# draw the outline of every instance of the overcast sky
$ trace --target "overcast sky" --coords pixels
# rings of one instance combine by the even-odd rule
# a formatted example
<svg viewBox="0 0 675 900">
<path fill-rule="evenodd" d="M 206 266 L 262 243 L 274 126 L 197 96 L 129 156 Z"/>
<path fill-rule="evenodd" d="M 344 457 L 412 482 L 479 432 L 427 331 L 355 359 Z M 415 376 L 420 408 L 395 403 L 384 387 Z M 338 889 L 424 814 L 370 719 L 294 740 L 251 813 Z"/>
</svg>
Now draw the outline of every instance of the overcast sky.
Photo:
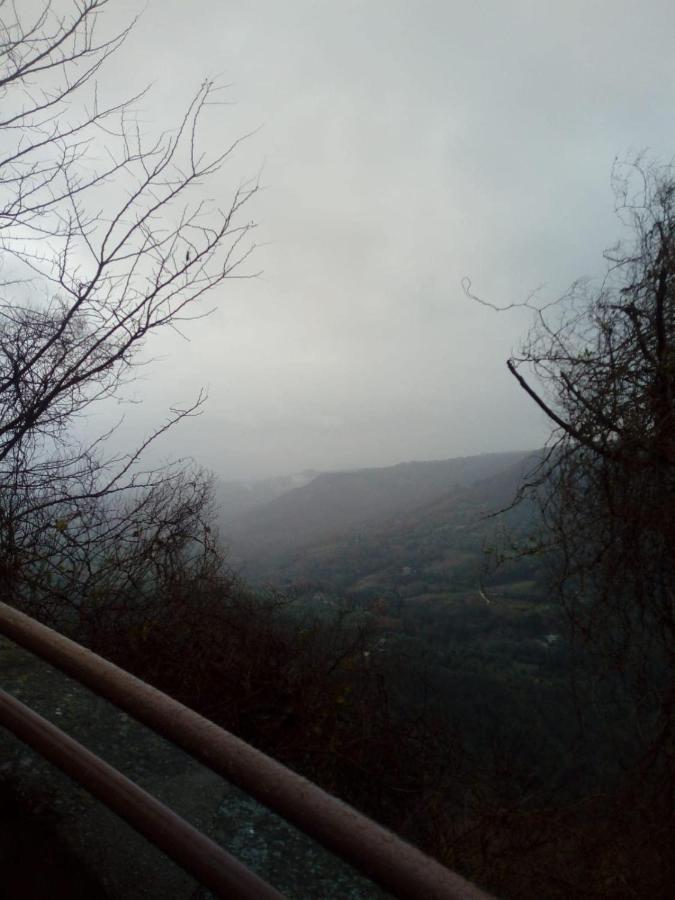
<svg viewBox="0 0 675 900">
<path fill-rule="evenodd" d="M 134 88 L 155 83 L 142 109 L 148 126 L 171 125 L 205 76 L 221 78 L 229 104 L 214 110 L 203 131 L 204 145 L 214 149 L 255 128 L 219 177 L 215 189 L 226 197 L 239 180 L 262 172 L 263 188 L 248 213 L 259 223 L 254 268 L 265 270 L 257 280 L 227 282 L 210 297 L 214 315 L 185 329 L 190 343 L 170 334 L 149 347 L 163 358 L 148 367 L 132 395 L 143 403 L 128 410 L 125 438 L 161 419 L 169 402 L 188 400 L 206 385 L 210 396 L 202 416 L 176 428 L 157 450 L 165 455 L 190 454 L 225 478 L 252 478 L 297 471 L 373 465 L 538 446 L 547 434 L 547 425 L 505 370 L 505 360 L 528 328 L 524 313 L 498 314 L 468 301 L 460 285 L 466 275 L 478 293 L 496 303 L 515 302 L 543 283 L 542 298 L 554 298 L 575 278 L 603 273 L 602 251 L 619 233 L 609 181 L 613 159 L 646 148 L 662 160 L 675 156 L 675 19 L 671 2 L 469 0 L 340 0 L 238 0 L 149 0 L 137 26 L 102 78 Z M 136 2 L 113 0 L 107 19 L 121 22 L 139 10 Z"/>
</svg>

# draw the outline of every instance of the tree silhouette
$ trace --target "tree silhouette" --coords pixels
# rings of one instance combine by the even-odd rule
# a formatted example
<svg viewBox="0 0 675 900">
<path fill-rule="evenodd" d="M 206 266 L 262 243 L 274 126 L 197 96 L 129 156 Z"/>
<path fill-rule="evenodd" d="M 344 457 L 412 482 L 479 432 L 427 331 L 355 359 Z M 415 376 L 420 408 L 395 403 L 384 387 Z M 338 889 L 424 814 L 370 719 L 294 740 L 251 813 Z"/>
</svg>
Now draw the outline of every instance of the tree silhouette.
<svg viewBox="0 0 675 900">
<path fill-rule="evenodd" d="M 242 218 L 242 209 L 257 191 L 257 182 L 240 183 L 224 209 L 204 197 L 203 188 L 229 158 L 240 140 L 213 154 L 200 149 L 200 124 L 218 98 L 216 85 L 204 80 L 173 131 L 148 140 L 135 111 L 145 92 L 105 105 L 97 79 L 109 57 L 119 49 L 133 24 L 110 37 L 98 38 L 106 0 L 81 0 L 61 14 L 47 1 L 31 20 L 13 4 L 0 4 L 0 503 L 0 571 L 5 588 L 24 597 L 71 596 L 75 582 L 92 590 L 92 579 L 128 561 L 129 585 L 143 583 L 137 570 L 141 559 L 157 571 L 176 570 L 179 548 L 185 561 L 212 557 L 216 549 L 205 519 L 208 503 L 208 479 L 198 472 L 186 473 L 180 465 L 144 470 L 140 456 L 152 441 L 177 422 L 198 412 L 206 396 L 202 393 L 186 408 L 172 408 L 167 420 L 126 454 L 110 452 L 109 431 L 86 443 L 77 439 L 72 426 L 97 402 L 118 396 L 134 377 L 148 336 L 198 315 L 198 300 L 227 278 L 247 276 L 242 266 L 253 249 L 249 234 L 254 224 Z"/>
</svg>

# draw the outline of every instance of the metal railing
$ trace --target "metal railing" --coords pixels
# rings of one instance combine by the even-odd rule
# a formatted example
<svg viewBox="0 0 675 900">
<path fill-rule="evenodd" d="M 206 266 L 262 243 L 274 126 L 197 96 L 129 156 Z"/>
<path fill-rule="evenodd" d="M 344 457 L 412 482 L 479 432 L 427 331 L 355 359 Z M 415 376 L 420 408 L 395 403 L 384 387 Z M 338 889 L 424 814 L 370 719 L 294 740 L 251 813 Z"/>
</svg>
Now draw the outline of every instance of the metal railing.
<svg viewBox="0 0 675 900">
<path fill-rule="evenodd" d="M 352 865 L 396 897 L 412 900 L 490 900 L 487 894 L 322 789 L 165 694 L 89 650 L 0 601 L 0 633 L 67 674 L 196 758 Z M 219 896 L 249 900 L 282 897 L 228 853 L 158 801 L 50 723 L 4 692 L 0 692 L 0 722 L 102 801 Z"/>
<path fill-rule="evenodd" d="M 159 801 L 62 731 L 6 692 L 0 689 L 0 722 L 22 740 L 80 784 L 202 883 L 219 895 L 252 900 L 284 900 L 281 894 L 244 866 L 234 857 Z"/>
</svg>

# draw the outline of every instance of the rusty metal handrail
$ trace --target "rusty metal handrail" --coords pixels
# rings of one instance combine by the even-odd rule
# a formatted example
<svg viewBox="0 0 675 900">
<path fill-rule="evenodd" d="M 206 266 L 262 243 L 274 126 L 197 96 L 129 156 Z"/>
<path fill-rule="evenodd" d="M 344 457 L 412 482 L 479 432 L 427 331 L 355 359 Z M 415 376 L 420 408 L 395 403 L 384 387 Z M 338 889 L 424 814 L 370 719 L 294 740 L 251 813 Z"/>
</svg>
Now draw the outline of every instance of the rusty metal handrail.
<svg viewBox="0 0 675 900">
<path fill-rule="evenodd" d="M 491 900 L 487 894 L 387 830 L 299 775 L 187 707 L 89 650 L 0 601 L 0 632 L 74 678 L 177 745 L 354 866 L 395 896 L 407 900 Z"/>
<path fill-rule="evenodd" d="M 0 723 L 86 789 L 204 885 L 220 896 L 242 900 L 283 900 L 283 895 L 252 872 L 237 859 L 158 800 L 44 718 L 4 691 L 0 689 Z"/>
</svg>

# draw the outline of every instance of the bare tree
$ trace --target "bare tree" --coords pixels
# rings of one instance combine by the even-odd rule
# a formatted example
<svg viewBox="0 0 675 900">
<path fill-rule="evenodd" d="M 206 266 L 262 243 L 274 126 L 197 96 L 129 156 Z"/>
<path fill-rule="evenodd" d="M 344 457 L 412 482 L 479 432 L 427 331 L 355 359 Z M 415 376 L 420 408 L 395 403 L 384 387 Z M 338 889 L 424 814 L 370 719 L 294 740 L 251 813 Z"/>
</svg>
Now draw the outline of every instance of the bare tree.
<svg viewBox="0 0 675 900">
<path fill-rule="evenodd" d="M 72 427 L 96 402 L 118 396 L 133 378 L 148 336 L 198 315 L 198 300 L 227 278 L 247 276 L 241 267 L 253 249 L 249 236 L 253 223 L 243 217 L 243 208 L 257 191 L 257 181 L 239 184 L 225 208 L 205 197 L 204 187 L 222 167 L 240 141 L 212 154 L 200 149 L 199 124 L 217 100 L 216 85 L 204 80 L 174 130 L 147 141 L 134 113 L 145 92 L 105 105 L 97 79 L 109 57 L 119 49 L 130 29 L 99 39 L 106 0 L 76 0 L 62 13 L 47 0 L 30 20 L 23 8 L 0 1 L 0 511 L 0 572 L 5 587 L 24 597 L 70 595 L 76 580 L 83 591 L 125 562 L 129 585 L 139 586 L 153 566 L 157 576 L 199 559 L 210 567 L 216 550 L 207 525 L 208 481 L 200 472 L 185 473 L 181 466 L 143 470 L 140 455 L 157 436 L 182 419 L 198 412 L 205 398 L 202 393 L 189 408 L 172 409 L 166 421 L 126 455 L 107 451 L 110 432 L 83 444 Z"/>
<path fill-rule="evenodd" d="M 630 237 L 607 252 L 608 269 L 600 285 L 578 281 L 560 301 L 539 307 L 530 299 L 524 305 L 534 310 L 534 326 L 519 353 L 507 361 L 509 371 L 555 426 L 546 453 L 521 495 L 536 499 L 543 525 L 541 544 L 529 549 L 541 553 L 549 566 L 553 586 L 592 678 L 586 681 L 586 697 L 598 687 L 606 704 L 608 684 L 615 686 L 624 716 L 630 715 L 630 724 L 614 720 L 616 761 L 632 773 L 633 792 L 618 805 L 620 816 L 628 809 L 651 823 L 648 839 L 664 861 L 673 857 L 665 831 L 673 817 L 675 693 L 673 675 L 675 668 L 675 168 L 636 160 L 613 168 L 616 209 Z"/>
</svg>

